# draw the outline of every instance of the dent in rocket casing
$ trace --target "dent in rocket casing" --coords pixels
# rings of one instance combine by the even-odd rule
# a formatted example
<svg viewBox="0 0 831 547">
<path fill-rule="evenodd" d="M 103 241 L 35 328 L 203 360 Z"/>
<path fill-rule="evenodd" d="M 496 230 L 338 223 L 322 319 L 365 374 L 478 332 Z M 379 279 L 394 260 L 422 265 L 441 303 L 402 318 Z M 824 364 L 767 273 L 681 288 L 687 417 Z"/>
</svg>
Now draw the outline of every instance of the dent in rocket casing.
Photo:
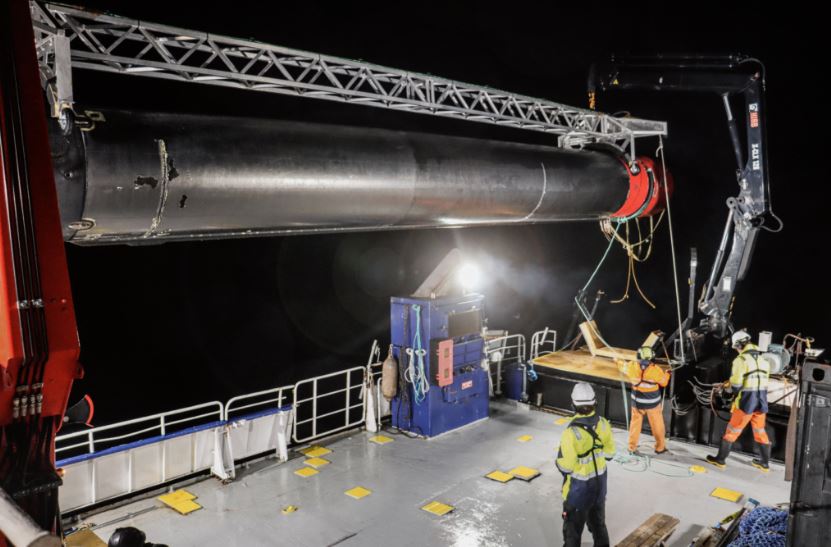
<svg viewBox="0 0 831 547">
<path fill-rule="evenodd" d="M 660 188 L 651 160 L 639 160 L 640 172 L 632 175 L 620 159 L 603 152 L 396 131 L 258 119 L 103 110 L 101 120 L 88 132 L 73 126 L 64 132 L 56 122 L 50 128 L 64 239 L 76 244 L 135 244 L 287 234 L 591 220 L 612 216 L 649 215 L 660 206 Z"/>
</svg>

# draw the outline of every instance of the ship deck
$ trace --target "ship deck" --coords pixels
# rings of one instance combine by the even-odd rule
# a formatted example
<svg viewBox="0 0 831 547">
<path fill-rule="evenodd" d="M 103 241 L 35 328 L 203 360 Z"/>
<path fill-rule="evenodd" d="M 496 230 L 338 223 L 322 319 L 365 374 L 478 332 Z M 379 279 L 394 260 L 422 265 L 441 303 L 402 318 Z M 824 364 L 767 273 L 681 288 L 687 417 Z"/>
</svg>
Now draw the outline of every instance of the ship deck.
<svg viewBox="0 0 831 547">
<path fill-rule="evenodd" d="M 183 516 L 151 497 L 85 517 L 95 533 L 105 541 L 117 527 L 134 525 L 145 532 L 150 542 L 179 546 L 228 546 L 283 545 L 300 547 L 384 545 L 521 546 L 561 545 L 561 476 L 553 463 L 563 425 L 560 416 L 505 403 L 492 403 L 491 418 L 427 441 L 383 432 L 394 441 L 380 446 L 368 441 L 374 434 L 362 431 L 320 443 L 333 452 L 322 457 L 332 462 L 305 479 L 294 472 L 303 467 L 305 457 L 297 452 L 286 464 L 266 459 L 239 470 L 236 481 L 226 484 L 210 478 L 185 486 L 203 508 Z M 667 513 L 681 520 L 668 545 L 687 546 L 700 529 L 739 509 L 748 497 L 769 505 L 788 501 L 790 489 L 781 465 L 774 464 L 766 475 L 750 466 L 748 456 L 731 455 L 727 471 L 716 470 L 701 461 L 711 448 L 670 441 L 670 453 L 653 459 L 646 470 L 643 461 L 610 462 L 606 515 L 612 543 L 620 541 L 654 513 Z M 538 469 L 542 475 L 529 482 L 515 479 L 503 484 L 483 477 L 493 470 L 507 471 L 521 465 Z M 710 497 L 716 486 L 738 491 L 745 495 L 736 503 Z M 435 500 L 455 507 L 453 512 L 438 517 L 420 509 Z M 372 493 L 361 499 L 353 499 L 344 492 L 360 485 Z M 614 429 L 618 452 L 625 451 L 626 431 Z M 641 451 L 653 455 L 651 437 L 642 435 Z M 686 476 L 690 465 L 708 466 L 707 472 Z M 296 505 L 297 511 L 283 515 L 282 508 Z M 583 543 L 592 544 L 586 530 Z M 517 439 L 526 435 L 532 436 L 525 443 Z"/>
</svg>

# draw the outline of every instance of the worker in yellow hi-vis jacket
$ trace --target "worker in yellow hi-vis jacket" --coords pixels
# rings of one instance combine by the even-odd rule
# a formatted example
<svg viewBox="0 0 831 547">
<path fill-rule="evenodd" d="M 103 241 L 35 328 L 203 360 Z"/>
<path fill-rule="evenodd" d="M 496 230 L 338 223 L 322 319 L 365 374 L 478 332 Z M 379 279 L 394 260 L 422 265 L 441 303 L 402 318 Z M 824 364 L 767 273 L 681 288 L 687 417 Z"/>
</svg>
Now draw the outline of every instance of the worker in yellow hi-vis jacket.
<svg viewBox="0 0 831 547">
<path fill-rule="evenodd" d="M 563 534 L 565 547 L 579 547 L 583 528 L 587 524 L 596 546 L 609 546 L 609 537 L 605 522 L 605 500 L 607 488 L 606 462 L 615 456 L 615 447 L 610 424 L 605 418 L 597 416 L 595 412 L 596 400 L 594 390 L 588 383 L 582 382 L 576 384 L 572 392 L 572 400 L 576 413 L 562 434 L 556 464 L 564 477 L 563 490 Z"/>
<path fill-rule="evenodd" d="M 771 444 L 765 428 L 766 416 L 768 410 L 767 391 L 770 373 L 767 361 L 759 358 L 760 352 L 758 346 L 752 344 L 750 335 L 745 330 L 738 330 L 731 336 L 732 346 L 738 353 L 732 364 L 732 374 L 725 388 L 734 394 L 731 410 L 731 417 L 720 445 L 718 455 L 706 455 L 706 461 L 720 468 L 726 468 L 726 459 L 730 452 L 733 444 L 739 437 L 745 427 L 751 425 L 754 439 L 759 446 L 760 456 L 752 460 L 751 464 L 764 472 L 768 472 L 771 452 Z"/>
<path fill-rule="evenodd" d="M 632 401 L 628 448 L 630 453 L 638 454 L 638 442 L 642 427 L 644 416 L 648 419 L 649 425 L 656 442 L 655 447 L 655 454 L 661 454 L 667 452 L 665 437 L 665 427 L 662 410 L 662 397 L 661 388 L 666 387 L 670 379 L 670 373 L 654 363 L 654 353 L 652 348 L 646 346 L 640 348 L 637 353 L 637 362 L 618 361 L 619 370 L 627 377 L 632 384 Z"/>
</svg>

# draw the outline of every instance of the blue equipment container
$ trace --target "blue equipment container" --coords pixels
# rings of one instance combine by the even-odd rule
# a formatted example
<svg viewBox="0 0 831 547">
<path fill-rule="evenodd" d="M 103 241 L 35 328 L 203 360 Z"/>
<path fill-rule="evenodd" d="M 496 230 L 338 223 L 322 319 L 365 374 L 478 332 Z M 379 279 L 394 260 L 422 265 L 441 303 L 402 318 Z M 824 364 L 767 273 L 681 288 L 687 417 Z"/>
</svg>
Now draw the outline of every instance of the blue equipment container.
<svg viewBox="0 0 831 547">
<path fill-rule="evenodd" d="M 523 400 L 523 382 L 526 372 L 525 366 L 519 363 L 518 363 L 507 366 L 504 373 L 505 379 L 505 394 L 508 399 L 519 401 Z"/>
<path fill-rule="evenodd" d="M 399 390 L 392 402 L 392 422 L 394 427 L 427 437 L 432 437 L 487 417 L 489 410 L 489 384 L 488 373 L 480 367 L 485 353 L 482 332 L 484 324 L 484 295 L 470 294 L 463 296 L 432 299 L 403 297 L 391 297 L 391 337 L 394 354 L 399 364 Z M 452 381 L 443 374 L 445 386 L 439 386 L 438 344 L 452 339 Z M 412 357 L 414 375 L 407 372 Z M 405 381 L 413 378 L 415 382 Z"/>
</svg>

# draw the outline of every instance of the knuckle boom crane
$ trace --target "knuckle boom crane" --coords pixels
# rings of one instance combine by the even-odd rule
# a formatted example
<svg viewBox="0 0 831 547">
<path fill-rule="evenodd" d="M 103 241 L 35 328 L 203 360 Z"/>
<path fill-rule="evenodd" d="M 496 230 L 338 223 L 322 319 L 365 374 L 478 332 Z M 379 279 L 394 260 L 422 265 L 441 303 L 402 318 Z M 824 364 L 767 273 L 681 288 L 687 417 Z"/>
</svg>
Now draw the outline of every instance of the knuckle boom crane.
<svg viewBox="0 0 831 547">
<path fill-rule="evenodd" d="M 737 195 L 727 199 L 727 219 L 713 265 L 697 306 L 704 319 L 697 328 L 698 333 L 715 334 L 721 338 L 733 330 L 730 318 L 736 286 L 747 275 L 759 232 L 764 229 L 777 231 L 783 226 L 771 209 L 769 179 L 767 164 L 764 110 L 765 78 L 764 67 L 758 59 L 742 55 L 712 56 L 688 56 L 644 57 L 616 56 L 609 62 L 596 65 L 590 71 L 588 88 L 590 101 L 594 102 L 597 91 L 639 91 L 717 93 L 722 99 L 736 163 L 736 179 L 739 191 Z M 743 102 L 745 123 L 743 143 L 733 109 L 737 98 Z M 769 218 L 774 218 L 781 225 L 773 230 L 765 226 Z M 684 329 L 691 327 L 692 317 L 687 317 Z M 670 340 L 678 336 L 677 331 Z"/>
</svg>

